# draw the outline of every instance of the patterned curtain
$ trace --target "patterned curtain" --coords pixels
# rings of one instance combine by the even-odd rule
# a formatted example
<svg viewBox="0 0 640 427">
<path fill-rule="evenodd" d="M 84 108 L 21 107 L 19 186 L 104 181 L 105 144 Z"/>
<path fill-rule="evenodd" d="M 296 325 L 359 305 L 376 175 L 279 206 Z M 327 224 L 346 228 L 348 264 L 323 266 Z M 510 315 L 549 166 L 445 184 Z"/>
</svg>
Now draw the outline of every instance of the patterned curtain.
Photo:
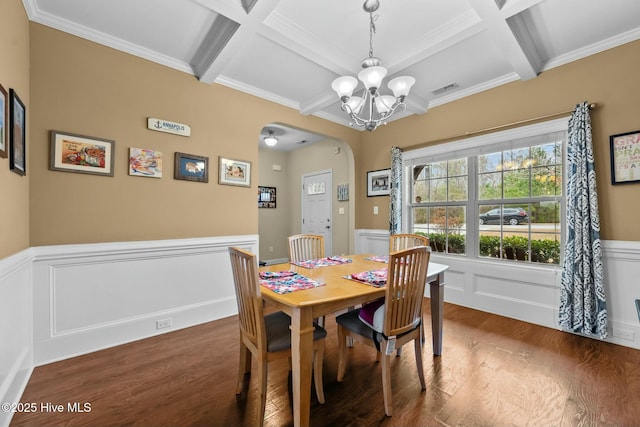
<svg viewBox="0 0 640 427">
<path fill-rule="evenodd" d="M 390 234 L 398 234 L 401 230 L 401 214 L 402 208 L 401 199 L 402 177 L 402 160 L 401 149 L 394 146 L 391 150 L 391 169 L 390 178 L 391 182 L 390 193 Z"/>
<path fill-rule="evenodd" d="M 588 102 L 576 106 L 569 122 L 567 156 L 567 228 L 561 282 L 561 298 L 559 312 L 559 326 L 569 331 L 606 338 L 608 332 L 606 302 L 603 275 L 602 250 L 600 238 L 600 224 L 599 220 L 591 126 Z"/>
</svg>

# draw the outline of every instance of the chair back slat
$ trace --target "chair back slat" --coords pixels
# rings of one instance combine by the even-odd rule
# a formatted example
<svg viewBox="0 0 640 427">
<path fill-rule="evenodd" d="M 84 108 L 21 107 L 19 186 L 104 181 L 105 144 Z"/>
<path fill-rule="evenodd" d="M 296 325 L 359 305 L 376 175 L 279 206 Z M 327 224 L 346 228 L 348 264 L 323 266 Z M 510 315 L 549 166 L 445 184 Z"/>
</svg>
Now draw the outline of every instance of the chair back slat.
<svg viewBox="0 0 640 427">
<path fill-rule="evenodd" d="M 324 251 L 324 239 L 322 235 L 302 234 L 290 236 L 288 239 L 289 243 L 289 254 L 291 262 L 296 262 L 305 261 L 322 258 L 325 256 Z"/>
<path fill-rule="evenodd" d="M 256 255 L 242 249 L 230 246 L 229 250 L 231 261 L 238 308 L 241 334 L 243 338 L 251 343 L 257 348 L 266 351 L 266 335 L 262 300 L 259 288 L 259 282 L 257 270 L 257 260 Z"/>
<path fill-rule="evenodd" d="M 429 246 L 430 242 L 428 237 L 426 236 L 415 234 L 395 234 L 390 236 L 389 243 L 389 252 L 396 252 L 402 250 L 407 249 L 418 246 Z"/>
<path fill-rule="evenodd" d="M 407 250 L 392 252 L 389 257 L 388 274 L 385 295 L 385 303 L 384 334 L 388 336 L 399 335 L 416 327 L 422 319 L 422 305 L 427 276 L 427 272 L 430 255 L 430 248 L 426 246 L 419 246 Z"/>
</svg>

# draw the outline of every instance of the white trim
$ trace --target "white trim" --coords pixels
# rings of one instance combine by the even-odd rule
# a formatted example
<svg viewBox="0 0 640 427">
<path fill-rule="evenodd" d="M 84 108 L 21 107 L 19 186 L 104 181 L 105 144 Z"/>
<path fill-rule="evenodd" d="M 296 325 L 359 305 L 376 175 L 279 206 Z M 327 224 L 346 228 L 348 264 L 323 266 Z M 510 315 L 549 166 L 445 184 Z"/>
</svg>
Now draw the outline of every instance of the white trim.
<svg viewBox="0 0 640 427">
<path fill-rule="evenodd" d="M 403 162 L 424 157 L 470 150 L 475 150 L 476 153 L 487 152 L 493 149 L 492 147 L 500 144 L 506 141 L 525 138 L 560 131 L 566 131 L 568 127 L 568 117 L 565 117 L 540 123 L 473 137 L 466 138 L 447 143 L 405 151 L 402 154 Z"/>
</svg>

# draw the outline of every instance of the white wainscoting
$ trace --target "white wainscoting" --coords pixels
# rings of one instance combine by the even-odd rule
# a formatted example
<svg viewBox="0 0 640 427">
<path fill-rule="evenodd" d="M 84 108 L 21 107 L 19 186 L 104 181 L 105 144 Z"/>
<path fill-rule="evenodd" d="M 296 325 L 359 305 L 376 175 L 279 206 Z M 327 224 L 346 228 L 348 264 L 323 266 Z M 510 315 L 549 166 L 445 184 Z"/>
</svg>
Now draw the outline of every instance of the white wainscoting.
<svg viewBox="0 0 640 427">
<path fill-rule="evenodd" d="M 0 260 L 0 403 L 11 403 L 18 402 L 33 370 L 33 357 L 32 334 L 33 329 L 32 310 L 31 263 L 32 255 L 30 250 L 26 250 L 10 257 Z M 12 418 L 12 412 L 2 409 L 0 413 L 0 426 L 7 426 Z"/>
<path fill-rule="evenodd" d="M 495 262 L 480 260 L 470 260 L 460 256 L 448 256 L 432 253 L 432 261 L 451 266 L 445 275 L 446 284 L 444 294 L 444 301 L 552 328 L 558 328 L 558 308 L 560 296 L 560 285 L 561 269 L 543 266 L 525 265 L 507 262 Z M 620 241 L 603 241 L 603 257 L 607 290 L 607 305 L 609 325 L 609 335 L 606 341 L 625 346 L 640 349 L 640 323 L 635 307 L 635 299 L 640 298 L 640 242 Z M 383 230 L 360 229 L 355 231 L 355 247 L 357 253 L 385 254 L 388 250 L 389 231 Z"/>
<path fill-rule="evenodd" d="M 228 246 L 238 246 L 255 253 L 258 249 L 258 235 L 155 241 L 33 247 L 34 365 L 40 365 L 236 314 L 237 308 L 228 251 Z M 168 321 L 172 326 L 158 329 L 157 321 Z"/>
</svg>

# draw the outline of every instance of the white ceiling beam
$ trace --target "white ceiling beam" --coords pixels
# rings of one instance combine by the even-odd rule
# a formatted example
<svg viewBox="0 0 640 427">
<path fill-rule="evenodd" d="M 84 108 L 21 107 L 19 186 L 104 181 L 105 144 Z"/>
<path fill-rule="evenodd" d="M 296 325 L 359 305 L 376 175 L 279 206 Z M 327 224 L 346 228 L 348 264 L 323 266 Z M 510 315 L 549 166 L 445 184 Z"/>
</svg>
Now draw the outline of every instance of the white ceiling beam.
<svg viewBox="0 0 640 427">
<path fill-rule="evenodd" d="M 253 37 L 255 33 L 259 31 L 264 21 L 280 0 L 260 0 L 255 2 L 249 14 L 240 22 L 228 18 L 220 14 L 212 26 L 212 30 L 206 38 L 198 52 L 197 57 L 192 63 L 194 67 L 194 72 L 203 83 L 213 83 L 232 59 Z M 201 4 L 209 2 L 213 5 L 217 2 L 213 0 L 199 0 Z M 222 31 L 215 29 L 222 23 L 224 23 Z"/>
<path fill-rule="evenodd" d="M 542 61 L 539 54 L 536 50 L 532 39 L 521 19 L 517 15 L 511 16 L 511 21 L 512 27 L 506 17 L 498 8 L 498 6 L 494 0 L 469 0 L 469 2 L 486 26 L 489 35 L 495 44 L 504 54 L 505 58 L 511 65 L 514 71 L 519 75 L 522 80 L 528 80 L 536 77 L 542 71 Z"/>
</svg>

